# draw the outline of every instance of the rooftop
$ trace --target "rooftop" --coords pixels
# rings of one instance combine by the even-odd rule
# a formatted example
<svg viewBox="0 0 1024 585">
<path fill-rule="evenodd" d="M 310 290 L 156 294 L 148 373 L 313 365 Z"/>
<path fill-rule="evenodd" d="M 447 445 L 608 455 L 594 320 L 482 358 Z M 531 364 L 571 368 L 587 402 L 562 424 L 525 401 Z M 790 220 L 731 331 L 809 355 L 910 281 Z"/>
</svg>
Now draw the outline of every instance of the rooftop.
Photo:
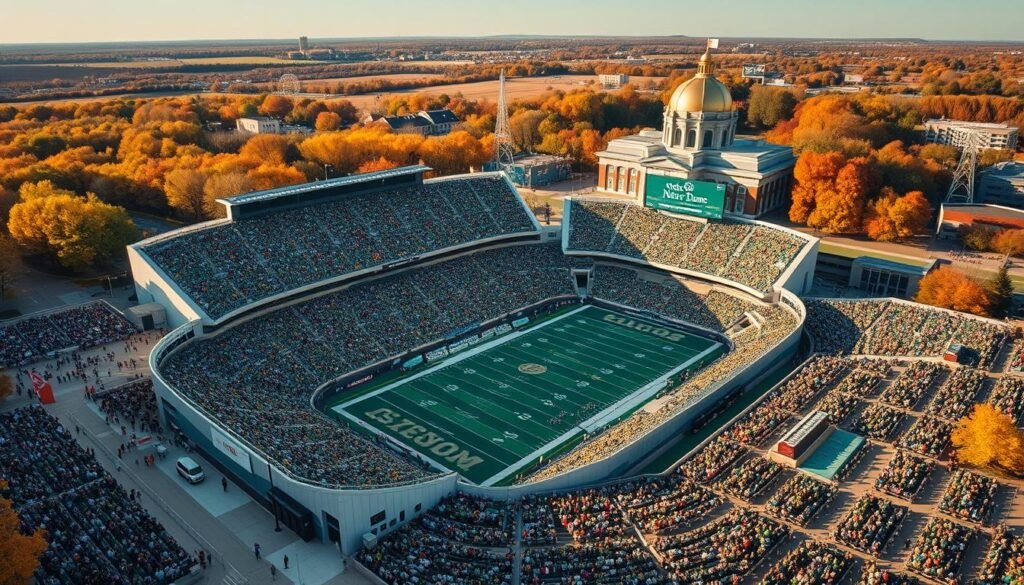
<svg viewBox="0 0 1024 585">
<path fill-rule="evenodd" d="M 1017 129 L 1004 123 L 995 123 L 973 122 L 940 118 L 935 118 L 926 120 L 925 125 L 943 125 L 970 128 L 1011 131 Z"/>
<path fill-rule="evenodd" d="M 1024 162 L 1014 161 L 1007 161 L 998 163 L 983 171 L 984 175 L 1012 178 L 1024 178 Z"/>
</svg>

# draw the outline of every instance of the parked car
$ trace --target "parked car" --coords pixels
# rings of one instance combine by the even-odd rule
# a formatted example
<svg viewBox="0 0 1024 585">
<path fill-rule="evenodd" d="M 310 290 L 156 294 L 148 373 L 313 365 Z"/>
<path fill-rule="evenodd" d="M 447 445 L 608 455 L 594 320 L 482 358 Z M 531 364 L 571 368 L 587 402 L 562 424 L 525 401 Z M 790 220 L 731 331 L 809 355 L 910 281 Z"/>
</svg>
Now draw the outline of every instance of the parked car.
<svg viewBox="0 0 1024 585">
<path fill-rule="evenodd" d="M 205 475 L 200 465 L 195 460 L 188 456 L 177 459 L 176 466 L 177 473 L 191 484 L 197 484 L 201 482 L 205 479 Z"/>
</svg>

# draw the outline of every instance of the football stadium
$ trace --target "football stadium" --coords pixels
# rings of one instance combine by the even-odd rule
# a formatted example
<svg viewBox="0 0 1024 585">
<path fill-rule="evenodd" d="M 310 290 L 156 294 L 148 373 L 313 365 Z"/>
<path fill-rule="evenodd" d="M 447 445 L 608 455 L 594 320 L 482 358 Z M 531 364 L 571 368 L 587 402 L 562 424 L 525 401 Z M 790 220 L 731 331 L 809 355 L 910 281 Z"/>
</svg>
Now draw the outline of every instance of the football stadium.
<svg viewBox="0 0 1024 585">
<path fill-rule="evenodd" d="M 806 309 L 797 295 L 808 285 L 816 254 L 816 239 L 748 219 L 704 220 L 613 199 L 567 198 L 562 226 L 542 228 L 506 176 L 496 172 L 426 180 L 427 167 L 412 166 L 223 199 L 228 218 L 156 236 L 129 248 L 139 301 L 164 305 L 172 330 L 149 354 L 159 409 L 167 424 L 304 538 L 336 542 L 348 553 L 456 492 L 502 501 L 605 481 L 628 474 L 796 353 Z"/>
</svg>

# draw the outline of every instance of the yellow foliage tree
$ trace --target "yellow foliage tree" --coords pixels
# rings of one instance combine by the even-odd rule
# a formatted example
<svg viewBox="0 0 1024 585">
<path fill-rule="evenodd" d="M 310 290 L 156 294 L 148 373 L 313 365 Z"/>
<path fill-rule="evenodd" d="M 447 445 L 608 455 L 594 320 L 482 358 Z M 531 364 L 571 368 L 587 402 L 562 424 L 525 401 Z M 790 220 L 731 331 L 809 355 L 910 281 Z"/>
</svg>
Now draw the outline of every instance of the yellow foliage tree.
<svg viewBox="0 0 1024 585">
<path fill-rule="evenodd" d="M 1015 426 L 1013 419 L 989 403 L 980 403 L 975 406 L 972 413 L 958 422 L 952 434 L 952 442 L 961 461 L 980 467 L 996 467 L 1016 475 L 1024 474 L 1024 433 Z"/>
<path fill-rule="evenodd" d="M 992 303 L 989 293 L 982 284 L 963 273 L 949 266 L 942 266 L 921 279 L 915 300 L 923 304 L 965 312 L 983 316 L 987 316 Z"/>
<path fill-rule="evenodd" d="M 0 585 L 23 585 L 31 582 L 33 573 L 38 566 L 40 555 L 45 551 L 47 544 L 42 528 L 29 535 L 25 535 L 20 532 L 20 522 L 10 500 L 0 497 Z M 0 493 L 6 488 L 6 482 L 0 481 Z"/>
</svg>

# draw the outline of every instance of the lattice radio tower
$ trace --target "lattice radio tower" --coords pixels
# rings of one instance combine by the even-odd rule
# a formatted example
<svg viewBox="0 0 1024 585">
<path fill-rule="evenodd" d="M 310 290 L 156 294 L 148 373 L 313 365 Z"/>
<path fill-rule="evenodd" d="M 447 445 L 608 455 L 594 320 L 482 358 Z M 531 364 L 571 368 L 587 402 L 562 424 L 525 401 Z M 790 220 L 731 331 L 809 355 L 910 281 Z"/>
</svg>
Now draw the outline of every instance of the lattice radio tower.
<svg viewBox="0 0 1024 585">
<path fill-rule="evenodd" d="M 963 147 L 959 163 L 953 174 L 952 182 L 945 198 L 945 203 L 959 203 L 974 204 L 974 187 L 978 153 L 982 146 L 981 135 L 973 129 L 960 130 L 965 133 Z"/>
<path fill-rule="evenodd" d="M 512 176 L 511 168 L 514 163 L 514 148 L 508 118 L 508 110 L 505 95 L 505 82 L 504 71 L 502 69 L 499 80 L 499 95 L 497 109 L 497 118 L 495 132 L 494 159 L 497 168 Z"/>
</svg>

